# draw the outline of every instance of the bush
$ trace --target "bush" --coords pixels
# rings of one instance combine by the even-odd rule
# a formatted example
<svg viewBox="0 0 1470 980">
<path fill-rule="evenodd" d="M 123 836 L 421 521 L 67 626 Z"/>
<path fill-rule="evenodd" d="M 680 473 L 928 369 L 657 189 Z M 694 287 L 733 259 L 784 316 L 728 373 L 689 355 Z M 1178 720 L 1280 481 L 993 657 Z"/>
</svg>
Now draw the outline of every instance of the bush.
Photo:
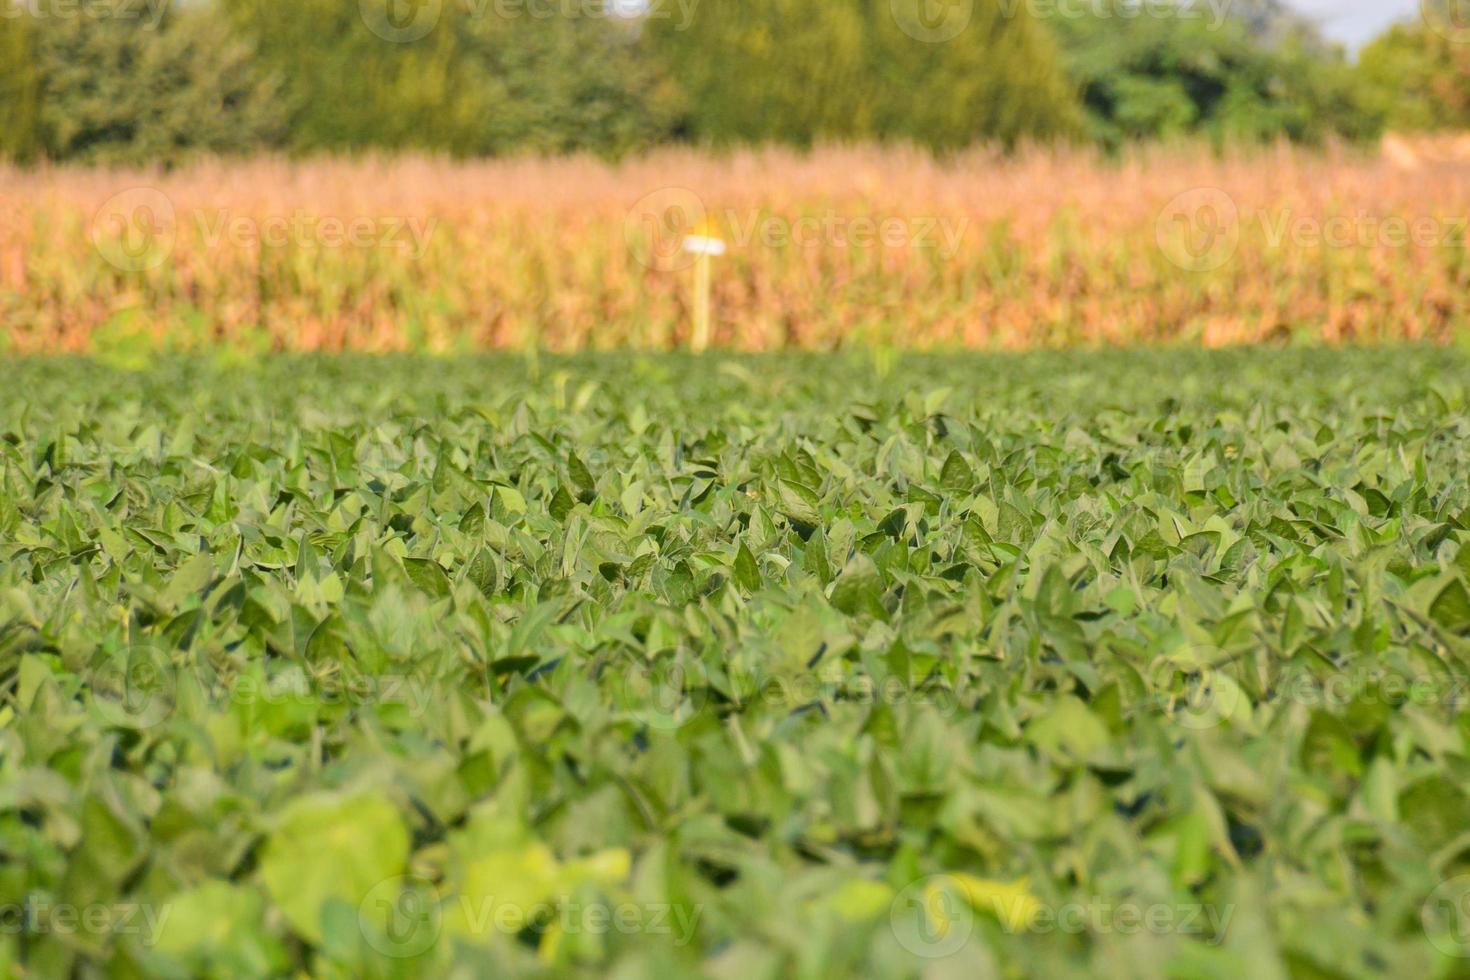
<svg viewBox="0 0 1470 980">
<path fill-rule="evenodd" d="M 681 131 L 698 140 L 720 144 L 771 141 L 805 145 L 818 141 L 900 140 L 946 150 L 982 140 L 1010 143 L 1072 132 L 1077 122 L 1075 104 L 1051 38 L 1043 27 L 1027 16 L 1007 16 L 996 2 L 977 2 L 970 23 L 951 39 L 926 38 L 923 22 L 903 24 L 902 7 L 887 0 L 711 0 L 686 26 L 670 18 L 649 20 L 651 45 L 685 96 Z"/>
<path fill-rule="evenodd" d="M 585 150 L 614 154 L 659 138 L 667 132 L 658 81 L 638 57 L 626 22 L 588 16 L 548 18 L 478 16 L 464 5 L 447 3 L 419 30 L 394 31 L 386 0 L 366 0 L 367 6 L 335 0 L 303 0 L 284 7 L 273 0 L 224 0 L 237 25 L 258 40 L 263 61 L 288 80 L 285 102 L 291 119 L 291 146 L 299 151 L 374 149 L 440 151 L 459 156 L 495 155 L 527 148 L 547 153 Z"/>
<path fill-rule="evenodd" d="M 1314 144 L 1334 136 L 1361 138 L 1377 134 L 1378 118 L 1365 107 L 1359 83 L 1339 50 L 1324 44 L 1299 26 L 1262 15 L 1256 18 L 1234 17 L 1215 25 L 1203 16 L 1088 17 L 1060 19 L 1058 25 L 1072 75 L 1080 88 L 1091 136 L 1105 145 L 1116 146 L 1127 140 L 1203 135 L 1219 141 L 1265 141 L 1282 138 Z"/>
<path fill-rule="evenodd" d="M 39 135 L 38 124 L 40 80 L 33 55 L 31 29 L 28 19 L 16 15 L 16 9 L 7 5 L 10 0 L 0 0 L 0 158 L 28 160 L 39 151 Z"/>
<path fill-rule="evenodd" d="M 1395 130 L 1470 129 L 1470 47 L 1454 43 L 1447 37 L 1425 27 L 1397 26 L 1367 47 L 1361 55 L 1360 70 L 1373 106 Z"/>
<path fill-rule="evenodd" d="M 278 108 L 275 83 L 256 69 L 250 47 L 236 38 L 213 7 L 169 8 L 155 24 L 130 5 L 91 3 L 70 16 L 37 16 L 14 7 L 0 32 L 0 49 L 16 54 L 0 66 L 0 90 L 21 96 L 1 117 L 7 134 L 2 146 L 10 156 L 27 158 L 38 153 L 52 159 L 107 164 L 169 163 L 196 154 L 248 152 L 278 139 L 285 118 Z"/>
</svg>

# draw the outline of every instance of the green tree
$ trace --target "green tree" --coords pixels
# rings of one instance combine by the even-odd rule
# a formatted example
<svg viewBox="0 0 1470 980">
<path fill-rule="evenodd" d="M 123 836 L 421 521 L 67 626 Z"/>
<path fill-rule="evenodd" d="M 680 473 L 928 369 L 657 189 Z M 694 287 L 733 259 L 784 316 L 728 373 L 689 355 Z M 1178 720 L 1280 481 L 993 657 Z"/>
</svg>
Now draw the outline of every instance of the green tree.
<svg viewBox="0 0 1470 980">
<path fill-rule="evenodd" d="M 617 18 L 574 16 L 539 22 L 523 18 L 471 18 L 464 27 L 467 88 L 477 126 L 466 148 L 478 154 L 496 154 L 527 150 L 545 154 L 589 151 L 615 156 L 667 138 L 675 111 L 673 92 L 638 49 L 634 24 Z"/>
<path fill-rule="evenodd" d="M 1360 57 L 1359 69 L 1373 107 L 1393 129 L 1409 131 L 1470 128 L 1470 46 L 1455 43 L 1446 35 L 1423 26 L 1400 25 L 1392 28 L 1364 49 Z"/>
<path fill-rule="evenodd" d="M 38 127 L 40 78 L 32 43 L 30 18 L 22 15 L 17 0 L 0 0 L 0 158 L 30 160 L 40 151 L 40 136 Z"/>
<path fill-rule="evenodd" d="M 1077 132 L 1081 126 L 1074 86 L 1065 73 L 1060 51 L 1046 26 L 1024 14 L 1024 6 L 977 0 L 968 12 L 968 22 L 953 38 L 942 20 L 926 20 L 918 15 L 931 0 L 863 0 L 862 6 L 876 47 L 872 70 L 865 75 L 864 97 L 874 106 L 874 135 L 883 140 L 899 139 L 947 151 L 983 140 L 1010 145 L 1026 139 L 1047 139 Z"/>
<path fill-rule="evenodd" d="M 298 151 L 349 150 L 369 148 L 426 150 L 465 156 L 503 153 L 523 149 L 551 152 L 586 150 L 615 153 L 664 135 L 667 115 L 658 79 L 638 60 L 629 24 L 615 18 L 592 16 L 532 17 L 528 10 L 507 7 L 503 17 L 494 6 L 475 7 L 451 2 L 410 5 L 403 0 L 364 0 L 363 4 L 328 0 L 300 0 L 284 6 L 275 0 L 224 0 L 235 23 L 258 44 L 264 63 L 287 80 L 284 103 L 291 118 L 291 146 Z"/>
<path fill-rule="evenodd" d="M 1043 26 L 1019 10 L 1009 16 L 995 0 L 978 0 L 966 18 L 951 25 L 921 18 L 923 0 L 707 0 L 687 25 L 666 17 L 647 22 L 650 46 L 682 93 L 681 132 L 698 140 L 719 143 L 774 141 L 803 145 L 825 140 L 902 140 L 945 149 L 985 140 L 1008 142 L 1069 132 L 1076 122 L 1075 105 L 1052 40 Z"/>
<path fill-rule="evenodd" d="M 71 16 L 37 16 L 23 10 L 5 22 L 1 43 L 21 53 L 0 72 L 5 90 L 22 92 L 21 100 L 4 114 L 7 152 L 22 158 L 40 153 L 51 159 L 110 164 L 132 164 L 178 160 L 195 154 L 245 152 L 269 143 L 280 134 L 283 117 L 276 107 L 274 85 L 254 69 L 251 48 L 237 39 L 212 7 L 171 8 L 155 23 L 145 18 L 134 4 L 96 2 L 80 6 Z"/>
<path fill-rule="evenodd" d="M 1079 87 L 1093 138 L 1111 146 L 1126 140 L 1201 134 L 1215 139 L 1257 141 L 1282 138 L 1315 143 L 1335 135 L 1358 139 L 1377 133 L 1377 119 L 1364 105 L 1362 86 L 1340 50 L 1321 41 L 1306 25 L 1284 14 L 1273 4 L 1258 4 L 1216 23 L 1201 10 L 1125 18 L 1097 16 L 1058 19 L 1057 26 L 1071 73 Z"/>
</svg>

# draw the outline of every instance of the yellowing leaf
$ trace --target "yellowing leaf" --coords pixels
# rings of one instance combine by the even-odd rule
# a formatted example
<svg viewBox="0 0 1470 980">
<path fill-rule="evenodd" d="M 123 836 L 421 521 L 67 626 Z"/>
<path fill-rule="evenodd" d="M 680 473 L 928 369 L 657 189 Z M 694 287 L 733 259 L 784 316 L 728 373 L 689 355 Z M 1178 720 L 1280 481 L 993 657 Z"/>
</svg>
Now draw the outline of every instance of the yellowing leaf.
<svg viewBox="0 0 1470 980">
<path fill-rule="evenodd" d="M 330 899 L 339 899 L 357 908 L 375 886 L 404 872 L 410 848 L 408 835 L 392 802 L 377 793 L 350 795 L 319 793 L 295 799 L 281 814 L 276 827 L 266 842 L 260 865 L 260 875 L 273 900 L 297 934 L 316 943 L 321 940 L 321 906 Z"/>
<path fill-rule="evenodd" d="M 487 939 L 496 937 L 511 938 L 557 898 L 562 879 L 557 859 L 543 843 L 533 842 L 523 846 L 491 852 L 473 861 L 466 869 L 458 897 L 445 912 L 444 925 L 447 930 L 464 935 Z"/>
<path fill-rule="evenodd" d="M 891 906 L 894 898 L 893 890 L 883 882 L 859 877 L 847 881 L 824 901 L 824 905 L 846 921 L 857 922 L 869 921 L 887 913 Z"/>
<path fill-rule="evenodd" d="M 978 878 L 963 872 L 955 872 L 948 875 L 970 906 L 979 912 L 991 915 L 1009 932 L 1022 932 L 1028 930 L 1043 906 L 1029 891 L 1029 879 L 1023 878 L 1013 882 L 1005 882 Z"/>
<path fill-rule="evenodd" d="M 567 864 L 562 875 L 563 881 L 568 887 L 587 882 L 605 886 L 611 886 L 625 881 L 631 872 L 631 854 L 625 848 L 615 848 L 598 852 L 585 858 Z"/>
</svg>

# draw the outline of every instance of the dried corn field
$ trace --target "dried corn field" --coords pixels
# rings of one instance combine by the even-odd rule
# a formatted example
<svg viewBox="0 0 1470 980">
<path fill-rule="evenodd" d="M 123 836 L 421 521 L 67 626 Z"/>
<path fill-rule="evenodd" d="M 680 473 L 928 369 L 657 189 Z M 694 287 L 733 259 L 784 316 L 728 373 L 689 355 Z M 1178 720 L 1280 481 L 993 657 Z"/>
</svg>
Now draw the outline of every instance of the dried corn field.
<svg viewBox="0 0 1470 980">
<path fill-rule="evenodd" d="M 980 153 L 942 162 L 917 153 L 855 149 L 751 152 L 720 157 L 675 150 L 615 165 L 580 159 L 456 163 L 438 160 L 213 162 L 170 173 L 0 169 L 0 334 L 11 353 L 194 349 L 220 345 L 250 350 L 470 350 L 537 346 L 555 350 L 672 347 L 687 340 L 693 275 L 679 245 L 690 232 L 718 235 L 730 245 L 713 274 L 714 341 L 734 349 L 828 349 L 867 341 L 909 347 L 1021 348 L 1149 343 L 1229 345 L 1277 341 L 1449 340 L 1465 328 L 1470 282 L 1465 216 L 1470 215 L 1470 167 L 1432 158 L 1409 169 L 1391 154 L 1276 149 L 1225 156 L 1155 148 L 1112 162 L 1079 150 L 1004 158 Z"/>
</svg>

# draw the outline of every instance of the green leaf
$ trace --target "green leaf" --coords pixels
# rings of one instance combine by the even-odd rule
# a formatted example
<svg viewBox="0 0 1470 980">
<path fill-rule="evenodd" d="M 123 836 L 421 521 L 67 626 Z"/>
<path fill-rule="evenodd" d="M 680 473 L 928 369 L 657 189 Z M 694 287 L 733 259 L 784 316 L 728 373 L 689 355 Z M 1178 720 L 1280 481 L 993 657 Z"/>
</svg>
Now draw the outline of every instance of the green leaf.
<svg viewBox="0 0 1470 980">
<path fill-rule="evenodd" d="M 409 838 L 396 809 L 386 797 L 376 793 L 353 794 L 319 793 L 294 799 L 275 819 L 275 825 L 262 850 L 259 875 L 272 899 L 296 933 L 311 942 L 321 940 L 321 909 L 326 900 L 336 898 L 357 907 L 377 885 L 404 872 L 409 851 Z"/>
<path fill-rule="evenodd" d="M 945 460 L 940 475 L 940 486 L 947 490 L 964 493 L 973 492 L 976 484 L 976 476 L 971 466 L 958 451 L 951 451 Z"/>
<path fill-rule="evenodd" d="M 759 567 L 756 560 L 744 542 L 740 543 L 733 566 L 733 574 L 736 584 L 747 593 L 754 593 L 760 590 L 762 583 Z"/>
<path fill-rule="evenodd" d="M 212 879 L 196 887 L 174 895 L 162 904 L 168 915 L 158 916 L 158 933 L 151 940 L 151 947 L 195 976 L 218 975 L 252 978 L 278 975 L 287 966 L 285 948 L 263 929 L 264 898 L 256 888 Z"/>
<path fill-rule="evenodd" d="M 1470 593 L 1459 578 L 1451 580 L 1439 593 L 1430 606 L 1430 617 L 1439 625 L 1449 631 L 1458 635 L 1470 635 Z"/>
<path fill-rule="evenodd" d="M 211 556 L 205 552 L 192 557 L 181 565 L 172 575 L 162 597 L 166 606 L 171 609 L 178 608 L 188 596 L 198 593 L 211 581 L 215 573 L 215 568 Z"/>
<path fill-rule="evenodd" d="M 1403 789 L 1398 799 L 1398 810 L 1413 836 L 1426 853 L 1431 853 L 1463 834 L 1470 815 L 1470 798 L 1462 787 L 1443 775 L 1430 775 Z"/>
<path fill-rule="evenodd" d="M 452 584 L 443 569 L 435 560 L 418 558 L 404 558 L 402 564 L 409 578 L 416 587 L 425 593 L 436 598 L 449 595 L 452 591 Z"/>
<path fill-rule="evenodd" d="M 817 528 L 823 524 L 819 506 L 821 500 L 815 491 L 804 485 L 783 479 L 778 479 L 776 483 L 780 512 L 790 520 L 808 530 Z"/>
<path fill-rule="evenodd" d="M 588 467 L 575 452 L 569 454 L 567 462 L 568 474 L 573 484 L 577 489 L 584 502 L 590 501 L 596 490 L 596 481 Z"/>
<path fill-rule="evenodd" d="M 852 615 L 864 614 L 885 617 L 886 613 L 882 605 L 883 586 L 881 576 L 876 565 L 866 554 L 859 552 L 849 562 L 835 581 L 831 594 L 831 604 L 840 611 Z"/>
</svg>

